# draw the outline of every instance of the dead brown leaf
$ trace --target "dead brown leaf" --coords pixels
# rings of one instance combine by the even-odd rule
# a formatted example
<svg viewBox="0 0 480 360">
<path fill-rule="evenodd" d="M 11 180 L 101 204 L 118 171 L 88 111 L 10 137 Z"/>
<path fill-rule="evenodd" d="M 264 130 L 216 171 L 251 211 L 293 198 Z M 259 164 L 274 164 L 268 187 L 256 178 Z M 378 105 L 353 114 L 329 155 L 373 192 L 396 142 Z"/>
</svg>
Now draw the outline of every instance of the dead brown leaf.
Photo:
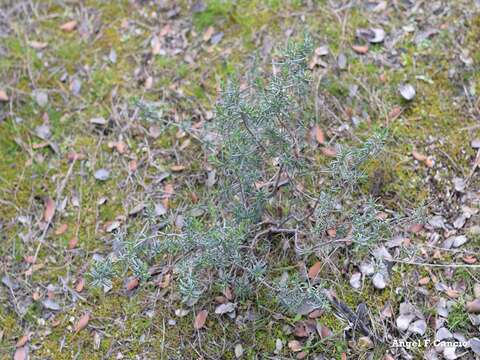
<svg viewBox="0 0 480 360">
<path fill-rule="evenodd" d="M 333 147 L 325 146 L 327 147 L 322 147 L 321 150 L 322 154 L 328 157 L 335 157 L 336 155 L 336 151 Z"/>
<path fill-rule="evenodd" d="M 18 348 L 25 346 L 26 344 L 30 339 L 30 335 L 28 334 L 27 334 L 23 336 L 17 341 L 16 346 Z"/>
<path fill-rule="evenodd" d="M 79 293 L 83 291 L 85 285 L 85 281 L 83 277 L 81 277 L 76 281 L 75 291 Z"/>
<path fill-rule="evenodd" d="M 475 300 L 467 302 L 465 307 L 466 307 L 467 312 L 472 313 L 480 313 L 480 299 L 475 299 Z"/>
<path fill-rule="evenodd" d="M 9 101 L 9 98 L 5 90 L 1 89 L 0 90 L 0 102 L 5 102 Z"/>
<path fill-rule="evenodd" d="M 108 144 L 108 146 L 111 150 L 113 148 L 120 154 L 125 154 L 127 150 L 127 146 L 125 142 L 121 141 L 117 141 L 117 142 L 110 141 Z"/>
<path fill-rule="evenodd" d="M 139 285 L 139 279 L 135 277 L 133 277 L 127 282 L 126 287 L 127 291 L 130 291 L 138 287 Z"/>
<path fill-rule="evenodd" d="M 28 358 L 28 352 L 26 346 L 17 348 L 14 354 L 14 360 L 27 360 Z"/>
<path fill-rule="evenodd" d="M 418 161 L 423 162 L 427 159 L 427 156 L 418 152 L 419 151 L 413 150 L 412 153 L 413 158 Z"/>
<path fill-rule="evenodd" d="M 29 44 L 30 47 L 37 50 L 41 50 L 47 47 L 48 45 L 48 43 L 44 42 L 34 41 L 30 41 Z"/>
<path fill-rule="evenodd" d="M 168 287 L 170 283 L 171 279 L 171 275 L 169 274 L 165 274 L 162 279 L 163 280 L 159 283 L 159 287 L 163 289 Z"/>
<path fill-rule="evenodd" d="M 352 48 L 356 53 L 361 54 L 366 54 L 368 52 L 369 48 L 369 46 L 367 45 L 352 45 Z"/>
<path fill-rule="evenodd" d="M 308 275 L 309 279 L 313 279 L 317 277 L 317 276 L 320 271 L 321 267 L 321 263 L 322 262 L 318 261 L 311 266 L 308 272 Z"/>
<path fill-rule="evenodd" d="M 476 257 L 471 255 L 464 255 L 462 259 L 465 263 L 470 264 L 475 264 L 477 261 Z"/>
<path fill-rule="evenodd" d="M 55 231 L 55 235 L 61 235 L 65 233 L 68 229 L 68 224 L 64 223 L 60 225 L 59 225 Z"/>
<path fill-rule="evenodd" d="M 75 30 L 77 28 L 78 22 L 74 20 L 73 20 L 65 23 L 60 26 L 60 29 L 65 32 L 71 32 Z"/>
<path fill-rule="evenodd" d="M 204 31 L 203 37 L 203 41 L 206 42 L 210 40 L 213 35 L 215 31 L 214 27 L 210 26 L 210 28 L 209 26 L 205 32 Z"/>
<path fill-rule="evenodd" d="M 136 171 L 138 167 L 137 161 L 135 160 L 131 160 L 129 163 L 129 170 L 131 173 L 136 172 Z"/>
<path fill-rule="evenodd" d="M 71 238 L 68 243 L 68 249 L 71 250 L 77 247 L 78 243 L 78 238 L 75 236 Z"/>
<path fill-rule="evenodd" d="M 323 145 L 324 145 L 325 141 L 325 136 L 323 131 L 319 126 L 315 126 L 315 138 L 318 144 Z"/>
<path fill-rule="evenodd" d="M 194 324 L 194 328 L 197 330 L 198 330 L 204 327 L 208 315 L 208 311 L 206 310 L 200 310 L 202 311 L 198 312 L 195 318 Z"/>
<path fill-rule="evenodd" d="M 54 216 L 55 212 L 55 203 L 50 197 L 46 197 L 44 201 L 44 211 L 43 218 L 45 222 L 50 223 L 52 220 Z"/>
<path fill-rule="evenodd" d="M 77 332 L 81 331 L 81 330 L 85 329 L 88 324 L 90 320 L 90 315 L 89 313 L 85 313 L 78 321 L 75 325 L 74 327 L 74 331 Z"/>
<path fill-rule="evenodd" d="M 172 167 L 170 168 L 172 172 L 180 172 L 184 170 L 185 170 L 186 167 L 182 165 L 172 165 L 174 166 L 170 166 Z"/>
<path fill-rule="evenodd" d="M 84 154 L 75 152 L 71 152 L 67 153 L 67 158 L 68 162 L 72 162 L 78 160 L 83 160 L 87 157 Z"/>
<path fill-rule="evenodd" d="M 428 277 L 423 277 L 419 280 L 418 284 L 419 282 L 419 285 L 425 285 L 429 283 L 430 282 L 430 278 Z"/>
</svg>

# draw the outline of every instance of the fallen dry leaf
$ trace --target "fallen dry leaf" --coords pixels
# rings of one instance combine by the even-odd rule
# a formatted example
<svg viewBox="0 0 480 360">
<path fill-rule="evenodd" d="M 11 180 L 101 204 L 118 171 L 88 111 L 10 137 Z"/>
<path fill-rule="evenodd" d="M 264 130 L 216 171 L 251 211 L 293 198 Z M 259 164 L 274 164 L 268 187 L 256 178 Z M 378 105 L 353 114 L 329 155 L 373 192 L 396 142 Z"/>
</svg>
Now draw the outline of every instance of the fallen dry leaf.
<svg viewBox="0 0 480 360">
<path fill-rule="evenodd" d="M 131 160 L 129 163 L 129 170 L 131 173 L 136 172 L 138 165 L 136 160 Z"/>
<path fill-rule="evenodd" d="M 60 26 L 60 29 L 65 32 L 71 32 L 77 28 L 78 22 L 74 20 L 73 20 L 65 23 Z"/>
<path fill-rule="evenodd" d="M 108 147 L 111 149 L 113 148 L 120 154 L 125 154 L 127 150 L 127 146 L 125 142 L 121 141 L 115 142 L 112 141 L 108 143 Z"/>
<path fill-rule="evenodd" d="M 2 102 L 6 102 L 10 99 L 9 98 L 5 90 L 1 89 L 0 90 L 0 101 Z"/>
<path fill-rule="evenodd" d="M 44 42 L 34 41 L 30 41 L 29 44 L 30 47 L 37 50 L 41 50 L 47 47 L 48 45 L 48 43 Z"/>
<path fill-rule="evenodd" d="M 14 354 L 14 360 L 27 360 L 28 358 L 28 352 L 26 346 L 17 348 Z"/>
<path fill-rule="evenodd" d="M 233 294 L 230 288 L 231 287 L 226 287 L 225 289 L 224 287 L 223 294 L 229 301 L 233 299 Z"/>
<path fill-rule="evenodd" d="M 71 238 L 68 243 L 68 249 L 71 250 L 77 247 L 78 242 L 78 238 L 75 236 Z"/>
<path fill-rule="evenodd" d="M 158 55 L 162 53 L 161 43 L 159 37 L 155 35 L 152 39 L 151 42 L 152 54 L 154 55 Z"/>
<path fill-rule="evenodd" d="M 428 168 L 432 168 L 434 165 L 434 161 L 432 157 L 427 157 L 427 158 L 424 162 L 425 164 Z"/>
<path fill-rule="evenodd" d="M 165 274 L 162 278 L 160 282 L 158 282 L 158 286 L 163 289 L 168 287 L 170 283 L 171 279 L 171 275 L 169 274 Z"/>
<path fill-rule="evenodd" d="M 215 31 L 215 29 L 211 26 L 204 32 L 203 37 L 203 41 L 206 42 L 210 40 Z"/>
<path fill-rule="evenodd" d="M 300 342 L 296 340 L 292 340 L 288 342 L 288 348 L 293 352 L 300 352 L 302 348 L 302 346 Z"/>
<path fill-rule="evenodd" d="M 460 292 L 457 290 L 448 288 L 445 292 L 450 298 L 458 298 L 460 296 Z"/>
<path fill-rule="evenodd" d="M 315 310 L 310 313 L 309 312 L 308 318 L 312 319 L 316 319 L 320 317 L 323 313 L 323 312 L 324 311 L 317 309 Z"/>
<path fill-rule="evenodd" d="M 415 223 L 416 224 L 412 224 L 408 229 L 408 232 L 416 234 L 423 230 L 423 224 Z"/>
<path fill-rule="evenodd" d="M 308 272 L 308 275 L 309 279 L 313 279 L 316 278 L 321 268 L 321 263 L 322 262 L 318 261 L 317 262 L 313 264 L 310 268 Z"/>
<path fill-rule="evenodd" d="M 185 170 L 185 166 L 181 165 L 172 165 L 174 166 L 170 166 L 172 167 L 170 168 L 172 172 L 180 172 L 184 170 Z"/>
<path fill-rule="evenodd" d="M 85 281 L 83 277 L 81 277 L 76 281 L 75 291 L 79 293 L 83 291 L 85 285 Z"/>
<path fill-rule="evenodd" d="M 472 313 L 480 313 L 480 299 L 475 299 L 475 300 L 467 302 L 465 307 L 466 307 L 467 312 Z"/>
<path fill-rule="evenodd" d="M 325 136 L 323 131 L 319 126 L 315 126 L 315 137 L 318 144 L 323 145 L 325 142 Z"/>
<path fill-rule="evenodd" d="M 327 338 L 328 337 L 332 335 L 332 331 L 327 327 L 323 325 L 320 325 L 319 334 L 321 339 Z"/>
<path fill-rule="evenodd" d="M 25 346 L 28 341 L 29 341 L 30 337 L 28 334 L 23 336 L 17 341 L 16 346 L 18 348 Z"/>
<path fill-rule="evenodd" d="M 329 157 L 335 157 L 336 155 L 336 150 L 332 147 L 331 147 L 325 146 L 327 147 L 322 147 L 321 150 L 322 154 Z"/>
<path fill-rule="evenodd" d="M 206 310 L 202 310 L 195 316 L 194 327 L 197 331 L 198 330 L 204 327 L 208 315 L 208 311 Z"/>
<path fill-rule="evenodd" d="M 477 262 L 477 261 L 476 257 L 475 257 L 471 255 L 465 255 L 462 259 L 465 263 L 469 264 L 473 264 Z"/>
<path fill-rule="evenodd" d="M 55 211 L 55 203 L 50 197 L 46 197 L 44 201 L 44 212 L 43 217 L 45 222 L 50 223 L 53 218 Z"/>
<path fill-rule="evenodd" d="M 388 117 L 391 120 L 395 120 L 401 114 L 402 110 L 400 107 L 395 107 L 389 112 Z"/>
<path fill-rule="evenodd" d="M 74 331 L 77 332 L 78 332 L 84 329 L 88 324 L 90 319 L 90 315 L 89 313 L 85 313 L 78 321 L 75 325 L 74 327 Z"/>
<path fill-rule="evenodd" d="M 134 277 L 127 282 L 126 287 L 127 290 L 130 291 L 138 287 L 139 285 L 139 279 L 135 277 Z"/>
<path fill-rule="evenodd" d="M 419 151 L 413 150 L 412 153 L 412 155 L 416 161 L 417 160 L 423 162 L 427 159 L 427 156 L 418 152 Z"/>
<path fill-rule="evenodd" d="M 87 157 L 84 154 L 80 153 L 73 152 L 69 152 L 68 154 L 67 152 L 67 158 L 68 162 L 72 162 L 78 160 L 83 160 Z"/>
<path fill-rule="evenodd" d="M 162 205 L 167 209 L 169 208 L 169 200 L 173 194 L 174 192 L 174 188 L 172 184 L 171 183 L 167 183 L 164 187 L 164 197 L 162 201 Z"/>
<path fill-rule="evenodd" d="M 356 53 L 361 54 L 365 54 L 367 53 L 369 49 L 368 45 L 353 45 L 352 48 Z"/>
<path fill-rule="evenodd" d="M 429 283 L 430 282 L 430 278 L 428 277 L 424 277 L 420 279 L 418 283 L 420 284 L 418 285 L 425 285 Z"/>
<path fill-rule="evenodd" d="M 60 235 L 64 234 L 67 230 L 68 228 L 68 224 L 64 223 L 60 225 L 59 226 L 55 231 L 55 235 Z"/>
<path fill-rule="evenodd" d="M 295 337 L 300 338 L 305 338 L 309 336 L 306 326 L 303 322 L 297 322 L 295 325 L 294 331 L 293 333 Z"/>
</svg>

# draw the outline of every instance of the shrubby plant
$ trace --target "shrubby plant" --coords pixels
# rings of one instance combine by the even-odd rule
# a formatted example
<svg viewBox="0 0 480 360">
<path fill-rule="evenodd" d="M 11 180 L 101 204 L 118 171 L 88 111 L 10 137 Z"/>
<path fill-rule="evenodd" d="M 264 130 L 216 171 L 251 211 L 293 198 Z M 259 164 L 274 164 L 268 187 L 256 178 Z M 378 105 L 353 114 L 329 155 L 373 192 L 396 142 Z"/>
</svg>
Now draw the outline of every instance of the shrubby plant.
<svg viewBox="0 0 480 360">
<path fill-rule="evenodd" d="M 256 67 L 251 70 L 247 79 L 232 78 L 223 85 L 223 91 L 216 108 L 216 115 L 209 132 L 214 134 L 202 143 L 218 180 L 205 204 L 206 212 L 202 217 L 187 216 L 181 233 L 169 234 L 155 232 L 154 217 L 148 216 L 147 225 L 139 235 L 119 235 L 117 257 L 97 262 L 91 272 L 94 284 L 106 286 L 115 271 L 130 271 L 141 279 L 148 279 L 148 262 L 159 261 L 167 255 L 176 257 L 175 273 L 176 283 L 185 303 L 192 305 L 213 286 L 232 288 L 238 298 L 246 298 L 260 286 L 276 294 L 280 303 L 293 312 L 306 303 L 313 307 L 326 307 L 328 303 L 321 285 L 297 278 L 274 279 L 269 272 L 269 251 L 274 245 L 271 235 L 281 234 L 293 239 L 296 255 L 305 259 L 311 254 L 331 251 L 332 235 L 326 232 L 335 228 L 334 240 L 348 239 L 354 249 L 367 249 L 390 237 L 390 224 L 380 216 L 381 206 L 373 199 L 365 199 L 359 191 L 359 186 L 365 179 L 365 163 L 380 152 L 387 134 L 382 130 L 357 147 L 339 146 L 336 157 L 326 168 L 318 165 L 317 153 L 308 140 L 317 120 L 312 109 L 312 96 L 308 63 L 313 47 L 311 39 L 306 35 L 302 43 L 290 43 L 285 50 L 277 54 L 268 72 Z M 152 104 L 137 102 L 142 115 L 149 121 L 159 121 L 158 112 Z"/>
</svg>

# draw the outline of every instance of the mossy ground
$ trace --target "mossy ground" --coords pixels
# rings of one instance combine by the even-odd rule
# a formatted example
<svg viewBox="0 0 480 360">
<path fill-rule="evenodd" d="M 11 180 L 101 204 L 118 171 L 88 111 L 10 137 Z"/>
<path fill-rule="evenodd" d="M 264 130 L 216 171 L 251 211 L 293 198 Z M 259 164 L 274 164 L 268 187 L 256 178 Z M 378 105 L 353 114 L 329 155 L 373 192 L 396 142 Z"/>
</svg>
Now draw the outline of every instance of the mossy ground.
<svg viewBox="0 0 480 360">
<path fill-rule="evenodd" d="M 75 303 L 67 289 L 57 288 L 56 300 L 65 308 L 45 320 L 45 311 L 39 301 L 30 301 L 22 316 L 11 305 L 38 292 L 45 298 L 48 284 L 60 285 L 63 278 L 71 289 L 77 278 L 85 276 L 93 253 L 107 253 L 111 246 L 103 225 L 121 216 L 128 217 L 128 210 L 144 199 L 144 188 L 163 185 L 154 183 L 159 170 L 168 172 L 172 165 L 186 165 L 186 171 L 170 174 L 167 181 L 175 185 L 176 197 L 171 203 L 171 212 L 192 202 L 191 193 L 206 194 L 188 180 L 202 171 L 203 161 L 193 145 L 176 152 L 184 140 L 173 130 L 162 132 L 158 138 L 146 138 L 127 106 L 134 96 L 160 102 L 165 114 L 198 121 L 200 114 L 212 109 L 220 82 L 233 72 L 241 72 L 255 51 L 268 62 L 268 42 L 283 45 L 286 33 L 295 38 L 307 29 L 318 44 L 329 44 L 328 67 L 314 69 L 314 80 L 322 74 L 318 94 L 332 103 L 337 119 L 321 111 L 316 116 L 323 127 L 347 143 L 368 136 L 376 126 L 389 126 L 391 136 L 386 154 L 370 167 L 370 179 L 379 167 L 383 175 L 378 194 L 385 205 L 394 210 L 411 209 L 423 201 L 428 202 L 449 185 L 453 175 L 469 174 L 475 153 L 468 143 L 478 135 L 478 122 L 464 93 L 465 87 L 480 92 L 479 52 L 480 16 L 469 13 L 468 2 L 452 2 L 450 12 L 431 23 L 441 30 L 419 44 L 412 42 L 414 34 L 407 33 L 395 43 L 397 65 L 384 67 L 378 57 L 386 51 L 382 45 L 372 46 L 366 55 L 355 54 L 351 48 L 357 27 L 370 27 L 364 9 L 354 8 L 346 12 L 335 10 L 324 0 L 311 7 L 302 1 L 244 0 L 236 2 L 209 0 L 204 11 L 192 13 L 186 1 L 179 2 L 180 14 L 170 20 L 157 4 L 132 1 L 108 1 L 88 0 L 79 5 L 60 6 L 54 1 L 45 0 L 13 12 L 9 29 L 0 46 L 5 55 L 0 57 L 1 85 L 12 100 L 1 104 L 0 143 L 0 218 L 2 270 L 21 285 L 20 299 L 13 299 L 5 286 L 0 293 L 0 355 L 12 354 L 16 340 L 31 331 L 30 347 L 34 359 L 92 359 L 115 358 L 120 353 L 127 358 L 191 359 L 195 358 L 234 359 L 233 346 L 241 342 L 247 359 L 274 353 L 277 338 L 284 342 L 283 355 L 290 358 L 283 324 L 293 324 L 295 319 L 273 320 L 281 310 L 268 294 L 260 294 L 239 305 L 242 312 L 252 310 L 255 319 L 238 325 L 213 313 L 212 303 L 199 304 L 211 311 L 204 331 L 194 331 L 192 325 L 195 309 L 181 319 L 173 313 L 180 303 L 173 303 L 165 291 L 149 284 L 127 293 L 120 279 L 106 295 L 87 286 Z M 366 285 L 361 292 L 351 290 L 347 277 L 331 279 L 338 294 L 352 308 L 365 301 L 375 316 L 388 301 L 395 309 L 404 298 L 395 289 L 411 286 L 404 275 L 416 269 L 403 264 L 395 270 L 388 288 L 382 292 Z M 187 61 L 179 55 L 150 56 L 151 33 L 177 21 L 186 28 L 189 42 L 183 54 L 195 53 L 195 61 Z M 60 236 L 49 230 L 31 275 L 25 258 L 34 254 L 40 233 L 36 228 L 42 216 L 44 196 L 71 203 L 73 197 L 79 198 L 79 205 L 57 212 L 52 227 L 67 223 L 68 230 Z M 328 313 L 318 320 L 333 330 L 335 337 L 305 346 L 308 353 L 327 352 L 337 359 L 348 349 L 342 334 L 345 323 Z M 58 153 L 49 146 L 35 146 L 42 142 L 34 132 L 47 118 L 52 130 L 50 142 L 58 146 Z M 65 155 L 68 151 L 85 154 L 86 160 L 77 162 L 58 199 L 56 195 L 71 165 Z M 418 94 L 413 102 L 402 101 L 397 90 L 402 82 L 412 82 Z M 391 33 L 405 25 L 401 8 L 389 15 L 386 30 Z M 202 35 L 210 25 L 225 35 L 218 45 L 202 42 Z M 93 316 L 88 329 L 74 334 L 73 323 L 87 310 Z M 459 61 L 456 48 L 459 34 L 463 37 L 462 49 L 469 51 L 474 64 L 468 66 Z M 411 158 L 413 148 L 436 159 L 432 170 Z M 74 18 L 87 27 L 68 33 L 61 31 L 60 25 Z M 121 139 L 129 145 L 127 154 L 117 154 L 107 143 Z M 339 128 L 338 120 L 352 128 L 351 116 L 362 119 L 353 136 Z M 93 177 L 94 170 L 104 167 L 111 170 L 111 179 L 101 183 Z M 344 72 L 334 68 L 335 59 L 341 52 L 348 55 L 348 67 Z M 32 95 L 35 89 L 48 92 L 48 104 L 39 106 Z M 457 308 L 449 322 L 454 327 L 465 326 L 463 315 Z M 70 88 L 74 75 L 83 79 L 79 94 L 73 95 Z M 107 127 L 96 127 L 88 119 L 101 116 L 111 121 Z M 69 251 L 66 244 L 76 235 L 79 240 L 77 248 Z M 42 51 L 31 47 L 32 40 L 49 44 Z M 394 120 L 388 115 L 397 106 L 403 111 Z M 155 80 L 148 90 L 144 84 L 146 74 Z M 128 169 L 133 159 L 140 165 L 135 173 Z M 332 274 L 326 269 L 319 275 L 329 280 Z M 355 96 L 349 95 L 351 85 L 359 87 Z M 116 61 L 109 61 L 110 50 L 115 49 Z M 386 349 L 377 349 L 379 359 Z M 128 225 L 138 226 L 132 218 Z M 65 72 L 70 78 L 61 81 Z M 30 219 L 20 223 L 19 217 Z"/>
</svg>

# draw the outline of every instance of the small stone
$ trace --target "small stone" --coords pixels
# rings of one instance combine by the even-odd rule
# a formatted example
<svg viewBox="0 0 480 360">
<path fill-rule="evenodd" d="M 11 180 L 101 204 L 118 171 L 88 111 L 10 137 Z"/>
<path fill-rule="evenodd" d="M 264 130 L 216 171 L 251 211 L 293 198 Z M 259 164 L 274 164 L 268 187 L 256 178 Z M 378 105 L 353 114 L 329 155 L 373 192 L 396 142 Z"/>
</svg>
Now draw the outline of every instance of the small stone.
<svg viewBox="0 0 480 360">
<path fill-rule="evenodd" d="M 440 299 L 437 304 L 436 307 L 437 313 L 438 315 L 446 318 L 448 317 L 449 311 L 448 311 L 445 299 Z"/>
<path fill-rule="evenodd" d="M 375 288 L 378 289 L 384 289 L 386 286 L 386 282 L 384 277 L 383 274 L 379 273 L 376 273 L 372 278 L 372 282 Z"/>
<path fill-rule="evenodd" d="M 361 273 L 355 273 L 351 276 L 350 281 L 350 285 L 355 289 L 360 289 L 361 287 Z"/>
<path fill-rule="evenodd" d="M 409 101 L 413 100 L 416 94 L 415 88 L 412 85 L 408 84 L 404 84 L 399 87 L 399 91 L 401 95 L 405 100 Z"/>
<path fill-rule="evenodd" d="M 475 283 L 474 286 L 473 290 L 475 298 L 480 298 L 480 283 Z"/>
<path fill-rule="evenodd" d="M 435 339 L 438 341 L 442 341 L 446 339 L 450 339 L 454 337 L 453 336 L 451 332 L 446 328 L 445 327 L 441 327 L 436 333 Z"/>
<path fill-rule="evenodd" d="M 465 215 L 464 216 L 463 214 L 456 218 L 453 224 L 454 228 L 458 229 L 462 228 L 465 224 L 467 219 Z"/>
<path fill-rule="evenodd" d="M 410 323 L 412 322 L 415 317 L 416 316 L 412 314 L 408 314 L 406 315 L 400 315 L 396 320 L 396 324 L 398 329 L 402 331 L 406 331 L 409 327 Z"/>
<path fill-rule="evenodd" d="M 57 311 L 61 310 L 61 308 L 59 304 L 52 300 L 47 298 L 43 301 L 42 302 L 43 306 L 47 309 Z"/>
<path fill-rule="evenodd" d="M 469 341 L 469 343 L 470 347 L 475 354 L 480 354 L 480 339 L 476 338 L 471 338 Z"/>
<path fill-rule="evenodd" d="M 480 147 L 480 139 L 475 139 L 471 141 L 471 145 L 473 149 L 474 148 L 479 149 Z"/>
<path fill-rule="evenodd" d="M 424 335 L 426 331 L 427 327 L 426 321 L 422 319 L 420 319 L 410 324 L 408 329 L 409 331 L 420 335 Z"/>
<path fill-rule="evenodd" d="M 94 124 L 95 125 L 106 125 L 107 123 L 106 119 L 102 117 L 95 117 L 97 118 L 92 118 L 90 119 L 90 123 Z"/>
<path fill-rule="evenodd" d="M 471 323 L 475 326 L 479 326 L 480 324 L 480 315 L 476 315 L 470 314 L 469 317 Z"/>
<path fill-rule="evenodd" d="M 52 135 L 51 131 L 50 126 L 46 124 L 43 124 L 35 128 L 35 132 L 37 136 L 43 140 L 47 140 L 50 139 Z"/>
<path fill-rule="evenodd" d="M 237 344 L 235 347 L 234 352 L 235 350 L 235 355 L 237 359 L 242 357 L 244 352 L 243 346 L 241 344 Z"/>
<path fill-rule="evenodd" d="M 446 360 L 453 360 L 457 359 L 456 351 L 456 347 L 452 346 L 448 346 L 444 348 L 443 355 Z"/>
<path fill-rule="evenodd" d="M 33 96 L 35 100 L 39 106 L 44 107 L 48 104 L 48 95 L 46 92 L 40 91 L 35 91 Z"/>
<path fill-rule="evenodd" d="M 224 314 L 233 312 L 235 309 L 235 304 L 228 302 L 229 303 L 222 304 L 216 307 L 215 312 L 217 314 Z"/>
<path fill-rule="evenodd" d="M 108 180 L 110 176 L 110 172 L 107 170 L 103 168 L 98 170 L 97 170 L 94 175 L 95 179 L 102 181 L 104 181 Z"/>
<path fill-rule="evenodd" d="M 283 348 L 283 344 L 281 339 L 277 338 L 275 344 L 275 354 L 279 354 L 281 352 Z"/>
<path fill-rule="evenodd" d="M 373 264 L 370 262 L 362 262 L 359 268 L 361 273 L 365 276 L 369 276 L 373 274 L 374 274 L 375 269 Z"/>
<path fill-rule="evenodd" d="M 344 53 L 340 53 L 338 56 L 337 60 L 337 64 L 339 69 L 344 70 L 347 68 L 347 59 Z"/>
<path fill-rule="evenodd" d="M 454 187 L 456 191 L 460 192 L 464 192 L 466 185 L 466 183 L 464 179 L 463 178 L 455 177 L 453 180 Z"/>
<path fill-rule="evenodd" d="M 437 216 L 433 216 L 428 222 L 432 227 L 437 228 L 443 228 L 445 224 L 445 220 L 442 216 L 438 215 Z"/>
<path fill-rule="evenodd" d="M 468 240 L 468 239 L 465 235 L 461 235 L 453 238 L 453 241 L 452 246 L 456 248 L 461 246 L 467 242 Z"/>
</svg>

